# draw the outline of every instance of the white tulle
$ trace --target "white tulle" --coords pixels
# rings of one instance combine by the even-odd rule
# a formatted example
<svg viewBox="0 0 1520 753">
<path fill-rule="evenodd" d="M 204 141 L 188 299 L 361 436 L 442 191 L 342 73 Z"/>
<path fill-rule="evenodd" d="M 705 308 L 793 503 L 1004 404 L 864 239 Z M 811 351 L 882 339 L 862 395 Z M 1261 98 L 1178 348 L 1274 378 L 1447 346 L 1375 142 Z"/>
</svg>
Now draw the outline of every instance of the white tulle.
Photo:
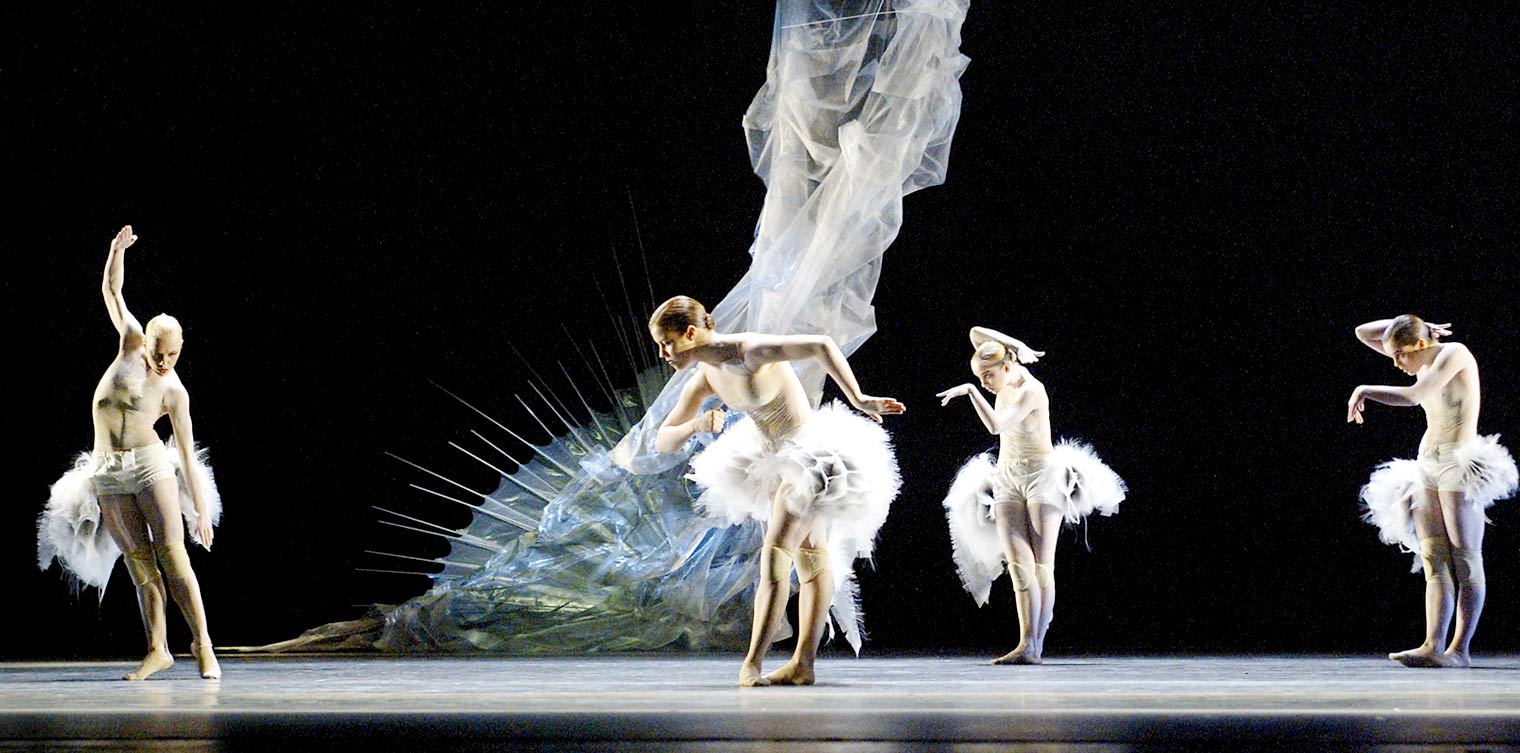
<svg viewBox="0 0 1520 753">
<path fill-rule="evenodd" d="M 1078 440 L 1064 439 L 1053 447 L 1052 451 L 1046 458 L 1040 481 L 1042 502 L 1060 507 L 1065 522 L 1074 523 L 1095 512 L 1105 516 L 1114 514 L 1126 495 L 1127 488 L 1121 478 L 1104 463 L 1090 446 Z"/>
<path fill-rule="evenodd" d="M 999 472 L 990 451 L 973 457 L 962 466 L 943 501 L 952 540 L 952 555 L 964 586 L 980 606 L 987 602 L 991 585 L 1002 573 L 1006 563 L 1004 548 L 993 517 L 996 478 Z M 1101 460 L 1089 445 L 1073 439 L 1062 439 L 1045 458 L 1037 483 L 1039 501 L 1058 507 L 1065 522 L 1074 523 L 1092 514 L 1113 515 L 1128 492 L 1122 479 Z"/>
<path fill-rule="evenodd" d="M 1424 503 L 1425 475 L 1419 460 L 1397 459 L 1380 464 L 1360 491 L 1360 498 L 1364 508 L 1362 518 L 1377 528 L 1380 540 L 1415 555 L 1412 571 L 1420 571 L 1418 535 L 1415 530 L 1412 512 Z M 1462 470 L 1462 490 L 1467 500 L 1486 509 L 1498 500 L 1512 496 L 1520 486 L 1520 471 L 1507 448 L 1499 443 L 1500 435 L 1479 436 L 1455 448 L 1453 455 Z"/>
<path fill-rule="evenodd" d="M 102 523 L 100 507 L 91 480 L 97 465 L 92 452 L 82 452 L 76 458 L 72 467 L 50 486 L 50 496 L 37 522 L 39 569 L 46 569 L 55 558 L 67 574 L 81 584 L 104 590 L 121 551 Z M 196 474 L 205 493 L 208 513 L 213 526 L 220 523 L 222 503 L 204 448 L 197 447 L 192 456 L 192 473 Z M 197 543 L 201 543 L 197 534 L 198 518 L 177 447 L 172 438 L 168 444 L 170 459 L 175 468 L 178 482 L 180 507 L 187 531 Z"/>
<path fill-rule="evenodd" d="M 963 584 L 979 606 L 985 605 L 989 598 L 991 584 L 1002 574 L 1005 557 L 1002 542 L 997 532 L 992 510 L 994 500 L 992 479 L 996 472 L 993 453 L 987 452 L 974 456 L 960 468 L 942 504 L 946 510 L 952 542 L 953 558 Z"/>
<path fill-rule="evenodd" d="M 744 117 L 752 165 L 768 188 L 752 245 L 750 270 L 712 311 L 717 331 L 829 335 L 849 356 L 875 331 L 873 299 L 884 253 L 901 228 L 903 195 L 944 182 L 951 140 L 959 117 L 961 94 L 958 79 L 969 60 L 959 52 L 960 32 L 969 0 L 846 0 L 842 2 L 781 1 L 778 6 L 766 81 Z M 684 453 L 657 454 L 654 437 L 691 373 L 687 369 L 671 379 L 637 427 L 621 440 L 613 459 L 635 473 L 658 472 L 684 461 Z M 820 365 L 810 362 L 795 365 L 814 407 L 820 403 L 824 375 Z"/>
<path fill-rule="evenodd" d="M 688 478 L 704 489 L 697 503 L 709 515 L 737 524 L 748 520 L 769 521 L 773 496 L 785 484 L 784 505 L 794 515 L 818 517 L 829 522 L 828 546 L 835 583 L 835 597 L 830 609 L 851 645 L 858 653 L 863 635 L 852 564 L 858 558 L 870 556 L 876 536 L 902 483 L 888 436 L 880 426 L 836 401 L 819 408 L 793 436 L 771 447 L 750 418 L 741 419 L 692 460 Z"/>
</svg>

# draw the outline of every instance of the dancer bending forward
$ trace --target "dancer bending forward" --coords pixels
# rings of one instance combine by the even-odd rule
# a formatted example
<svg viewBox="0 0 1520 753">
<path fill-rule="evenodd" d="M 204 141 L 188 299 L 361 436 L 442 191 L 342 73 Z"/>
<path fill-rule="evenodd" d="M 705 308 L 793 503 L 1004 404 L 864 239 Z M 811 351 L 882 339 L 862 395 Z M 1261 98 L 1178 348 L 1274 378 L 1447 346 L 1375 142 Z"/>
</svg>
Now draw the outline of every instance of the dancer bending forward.
<svg viewBox="0 0 1520 753">
<path fill-rule="evenodd" d="M 45 569 L 55 556 L 69 573 L 84 583 L 104 589 L 117 556 L 124 551 L 128 572 L 136 589 L 149 649 L 143 661 L 123 679 L 142 680 L 174 663 L 166 643 L 165 592 L 175 600 L 192 631 L 191 649 L 203 678 L 219 679 L 221 672 L 212 647 L 199 585 L 190 565 L 184 542 L 187 527 L 196 542 L 209 549 L 221 506 L 210 472 L 194 447 L 187 391 L 174 370 L 184 341 L 177 320 L 161 313 L 144 328 L 128 310 L 122 296 L 125 252 L 137 239 L 128 225 L 112 240 L 103 280 L 104 300 L 120 337 L 118 353 L 97 386 L 92 404 L 95 449 L 78 457 L 75 467 L 51 487 L 51 496 L 39 521 L 39 565 Z M 173 446 L 165 447 L 153 425 L 167 413 L 175 436 Z M 181 497 L 187 494 L 193 504 L 182 509 Z"/>
<path fill-rule="evenodd" d="M 1052 619 L 1055 594 L 1055 555 L 1061 521 L 1075 522 L 1095 511 L 1108 515 L 1114 513 L 1127 492 L 1123 481 L 1084 444 L 1069 439 L 1052 446 L 1048 396 L 1044 386 L 1022 364 L 1033 363 L 1044 354 L 1007 335 L 978 326 L 969 333 L 976 349 L 970 367 L 983 388 L 997 396 L 991 405 L 969 382 L 938 393 L 943 405 L 960 396 L 968 397 L 987 431 L 1000 437 L 995 466 L 988 451 L 972 458 L 960 470 L 944 502 L 951 531 L 955 559 L 963 584 L 981 606 L 987 602 L 991 584 L 1006 566 L 1014 587 L 1020 630 L 1018 646 L 992 663 L 996 664 L 1041 664 L 1045 637 Z"/>
<path fill-rule="evenodd" d="M 714 331 L 712 320 L 700 303 L 680 295 L 659 306 L 648 325 L 664 359 L 677 370 L 694 365 L 697 369 L 658 432 L 656 449 L 672 453 L 698 433 L 722 431 L 726 417 L 722 409 L 701 410 L 704 401 L 715 395 L 726 406 L 747 415 L 692 460 L 690 478 L 705 489 L 699 501 L 709 514 L 737 523 L 753 518 L 766 524 L 749 650 L 740 670 L 740 685 L 813 684 L 817 647 L 829 625 L 830 609 L 858 653 L 860 632 L 853 575 L 853 560 L 870 554 L 872 542 L 901 483 L 886 433 L 877 425 L 884 414 L 902 414 L 905 406 L 893 399 L 864 395 L 838 346 L 827 336 L 785 336 L 750 333 L 721 334 Z M 876 421 L 863 419 L 836 402 L 813 412 L 802 385 L 788 361 L 817 359 L 853 405 Z M 784 667 L 762 677 L 762 662 L 785 611 L 794 564 L 799 582 L 799 627 L 794 655 Z"/>
<path fill-rule="evenodd" d="M 1470 643 L 1484 605 L 1486 588 L 1481 549 L 1488 505 L 1515 492 L 1520 475 L 1510 454 L 1498 441 L 1498 435 L 1480 436 L 1477 429 L 1481 397 L 1478 365 L 1469 348 L 1457 342 L 1439 342 L 1438 338 L 1450 334 L 1449 324 L 1430 324 L 1411 314 L 1369 322 L 1356 328 L 1356 335 L 1363 344 L 1393 359 L 1395 367 L 1417 379 L 1412 386 L 1358 386 L 1349 398 L 1347 420 L 1362 424 L 1366 399 L 1393 406 L 1421 406 L 1428 419 L 1416 460 L 1396 460 L 1380 465 L 1360 494 L 1366 508 L 1365 519 L 1377 526 L 1382 540 L 1415 552 L 1426 579 L 1424 642 L 1417 648 L 1388 655 L 1393 660 L 1410 667 L 1470 667 Z M 1456 630 L 1448 645 L 1446 639 L 1455 601 Z"/>
</svg>

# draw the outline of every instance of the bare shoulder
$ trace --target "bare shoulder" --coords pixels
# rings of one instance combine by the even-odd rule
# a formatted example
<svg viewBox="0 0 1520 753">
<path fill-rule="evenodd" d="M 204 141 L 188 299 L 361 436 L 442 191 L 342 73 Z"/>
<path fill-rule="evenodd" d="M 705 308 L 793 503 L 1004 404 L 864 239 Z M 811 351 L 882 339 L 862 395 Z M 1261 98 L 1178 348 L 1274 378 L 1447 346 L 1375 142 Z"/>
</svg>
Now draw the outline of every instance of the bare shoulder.
<svg viewBox="0 0 1520 753">
<path fill-rule="evenodd" d="M 163 385 L 163 401 L 166 408 L 170 408 L 187 404 L 189 399 L 188 392 L 176 371 L 172 371 L 161 378 Z"/>
<path fill-rule="evenodd" d="M 1454 361 L 1467 365 L 1476 365 L 1475 357 L 1471 350 L 1464 344 L 1459 342 L 1443 342 L 1441 352 L 1438 356 L 1438 360 Z"/>
</svg>

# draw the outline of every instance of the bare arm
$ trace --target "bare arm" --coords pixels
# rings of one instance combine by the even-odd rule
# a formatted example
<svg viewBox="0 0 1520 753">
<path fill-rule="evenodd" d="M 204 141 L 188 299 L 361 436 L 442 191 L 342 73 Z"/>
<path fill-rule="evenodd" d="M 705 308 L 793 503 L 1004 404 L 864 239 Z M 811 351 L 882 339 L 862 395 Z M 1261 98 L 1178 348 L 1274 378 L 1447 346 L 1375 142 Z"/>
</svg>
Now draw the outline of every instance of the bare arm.
<svg viewBox="0 0 1520 753">
<path fill-rule="evenodd" d="M 832 338 L 820 335 L 756 335 L 749 338 L 743 346 L 743 355 L 746 365 L 753 369 L 765 364 L 786 361 L 817 360 L 840 388 L 848 401 L 857 408 L 879 422 L 883 414 L 899 414 L 905 412 L 905 406 L 896 399 L 870 396 L 863 393 L 847 360 Z"/>
<path fill-rule="evenodd" d="M 702 403 L 714 393 L 700 368 L 696 367 L 697 371 L 683 389 L 673 409 L 657 431 L 655 445 L 656 452 L 667 453 L 676 451 L 695 435 L 704 432 L 715 432 L 721 430 L 726 413 L 719 408 L 699 413 Z"/>
<path fill-rule="evenodd" d="M 122 293 L 124 274 L 124 258 L 126 250 L 137 240 L 128 224 L 122 228 L 111 242 L 102 282 L 102 292 L 108 312 L 122 339 L 122 349 L 139 345 L 142 338 L 142 326 L 127 308 Z"/>
<path fill-rule="evenodd" d="M 954 398 L 963 395 L 969 397 L 978 417 L 990 434 L 997 435 L 1021 422 L 1046 402 L 1047 398 L 1042 386 L 1032 387 L 1023 391 L 1019 399 L 1004 408 L 1002 412 L 998 412 L 985 398 L 974 384 L 966 383 L 938 393 L 937 396 L 942 398 L 942 406 L 947 405 Z"/>
<path fill-rule="evenodd" d="M 1383 337 L 1387 329 L 1392 323 L 1394 319 L 1381 319 L 1365 323 L 1356 327 L 1354 331 L 1357 339 L 1365 345 L 1383 355 L 1389 355 L 1384 347 Z M 1451 335 L 1450 324 L 1435 324 L 1426 322 L 1433 336 L 1439 337 Z"/>
<path fill-rule="evenodd" d="M 180 464 L 186 484 L 190 490 L 198 521 L 197 530 L 192 532 L 192 538 L 209 551 L 212 543 L 213 530 L 207 506 L 206 492 L 198 475 L 194 471 L 194 442 L 192 421 L 190 416 L 188 394 L 183 387 L 175 385 L 166 394 L 166 403 L 173 433 L 180 457 Z"/>
<path fill-rule="evenodd" d="M 1442 389 L 1464 368 L 1473 363 L 1472 353 L 1458 343 L 1446 344 L 1430 367 L 1421 372 L 1414 384 L 1407 386 L 1361 385 L 1354 390 L 1348 404 L 1348 422 L 1362 423 L 1366 399 L 1391 406 L 1406 407 L 1418 405 Z"/>
<path fill-rule="evenodd" d="M 1020 363 L 1026 364 L 1038 361 L 1045 353 L 1031 348 L 1026 344 L 1017 339 L 992 329 L 983 327 L 973 327 L 970 331 L 970 337 L 973 347 L 978 347 L 985 342 L 991 341 L 1000 343 L 1011 352 Z"/>
</svg>

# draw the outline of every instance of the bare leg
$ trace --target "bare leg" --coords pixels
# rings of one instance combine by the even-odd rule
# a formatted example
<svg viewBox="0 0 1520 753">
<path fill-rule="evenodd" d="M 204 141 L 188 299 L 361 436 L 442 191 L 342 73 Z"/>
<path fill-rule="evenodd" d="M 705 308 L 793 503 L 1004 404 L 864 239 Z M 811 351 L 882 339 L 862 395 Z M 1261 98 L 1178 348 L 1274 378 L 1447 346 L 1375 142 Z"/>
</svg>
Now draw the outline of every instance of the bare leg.
<svg viewBox="0 0 1520 753">
<path fill-rule="evenodd" d="M 815 665 L 818 646 L 827 627 L 835 586 L 829 563 L 829 553 L 825 546 L 827 539 L 826 527 L 819 522 L 810 526 L 798 526 L 806 530 L 811 529 L 808 536 L 800 542 L 796 563 L 799 582 L 799 628 L 794 654 L 787 663 L 764 678 L 773 684 L 812 685 L 815 681 Z"/>
<path fill-rule="evenodd" d="M 1468 502 L 1463 493 L 1442 491 L 1439 496 L 1443 517 L 1452 547 L 1452 562 L 1458 588 L 1455 626 L 1451 642 L 1443 654 L 1451 665 L 1464 668 L 1470 666 L 1470 643 L 1483 609 L 1486 597 L 1486 580 L 1481 553 L 1486 521 L 1484 513 L 1477 504 Z"/>
<path fill-rule="evenodd" d="M 1413 649 L 1389 654 L 1390 659 L 1411 667 L 1444 667 L 1450 664 L 1441 651 L 1447 635 L 1447 626 L 1452 616 L 1454 591 L 1449 541 L 1440 503 L 1434 490 L 1424 490 L 1422 503 L 1411 511 L 1421 546 L 1421 558 L 1426 580 L 1425 607 L 1426 630 L 1424 643 Z"/>
<path fill-rule="evenodd" d="M 1050 504 L 1037 504 L 1030 507 L 1030 521 L 1033 535 L 1031 542 L 1035 559 L 1036 581 L 1035 587 L 1039 592 L 1039 611 L 1034 632 L 1033 654 L 1038 659 L 1042 659 L 1045 639 L 1052 620 L 1055 597 L 1055 580 L 1054 576 L 1055 558 L 1062 518 L 1059 509 Z"/>
<path fill-rule="evenodd" d="M 165 609 L 166 596 L 163 582 L 157 569 L 147 525 L 135 497 L 126 495 L 104 495 L 99 497 L 103 521 L 113 540 L 123 552 L 129 574 L 136 588 L 141 617 L 147 640 L 147 653 L 138 667 L 124 676 L 125 680 L 142 680 L 172 665 L 174 660 L 167 647 Z"/>
<path fill-rule="evenodd" d="M 1035 559 L 1031 543 L 1031 532 L 1027 503 L 1021 501 L 999 501 L 994 507 L 994 518 L 1009 567 L 1010 575 L 1014 582 L 1015 596 L 1019 625 L 1019 642 L 1012 651 L 993 660 L 992 664 L 1039 664 L 1035 634 L 1041 609 L 1034 571 Z"/>
<path fill-rule="evenodd" d="M 201 676 L 207 679 L 219 679 L 221 672 L 213 650 L 208 630 L 206 614 L 198 583 L 184 548 L 185 534 L 179 505 L 177 479 L 170 477 L 155 482 L 139 499 L 144 516 L 154 534 L 157 558 L 170 594 L 178 606 L 192 633 L 191 651 L 197 660 Z"/>
<path fill-rule="evenodd" d="M 760 579 L 757 585 L 750 646 L 740 670 L 740 685 L 745 687 L 769 685 L 769 681 L 761 675 L 763 659 L 770 648 L 776 627 L 785 616 L 785 605 L 790 595 L 791 554 L 808 530 L 786 508 L 782 498 L 789 488 L 783 485 L 773 498 L 771 516 L 763 543 Z"/>
</svg>

